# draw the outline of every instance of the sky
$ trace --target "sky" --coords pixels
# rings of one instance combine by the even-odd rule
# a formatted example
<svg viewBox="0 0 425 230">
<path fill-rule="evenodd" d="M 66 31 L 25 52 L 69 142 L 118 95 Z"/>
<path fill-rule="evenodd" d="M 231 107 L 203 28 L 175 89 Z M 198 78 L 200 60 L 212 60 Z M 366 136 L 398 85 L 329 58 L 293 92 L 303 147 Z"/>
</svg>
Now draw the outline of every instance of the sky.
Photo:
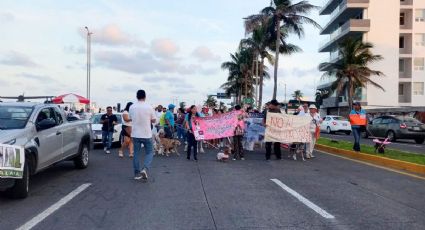
<svg viewBox="0 0 425 230">
<path fill-rule="evenodd" d="M 230 60 L 229 54 L 236 51 L 240 40 L 245 37 L 243 18 L 256 13 L 270 4 L 270 0 L 181 0 L 177 1 L 163 0 L 115 0 L 72 0 L 65 1 L 43 0 L 29 1 L 1 0 L 0 6 L 0 96 L 16 96 L 23 93 L 28 96 L 39 95 L 50 95 L 54 96 L 72 92 L 84 96 L 86 95 L 86 34 L 85 25 L 92 31 L 91 100 L 102 107 L 135 100 L 135 93 L 139 88 L 147 91 L 147 101 L 152 104 L 166 104 L 184 101 L 188 104 L 202 105 L 208 95 L 223 91 L 220 87 L 226 80 L 228 73 L 220 68 L 221 63 Z M 289 56 L 280 56 L 278 78 L 278 99 L 283 101 L 285 95 L 284 84 L 286 84 L 287 99 L 297 89 L 301 90 L 305 96 L 312 98 L 321 75 L 317 68 L 318 64 L 326 59 L 327 55 L 318 52 L 320 41 L 326 39 L 319 35 L 319 30 L 305 25 L 306 34 L 304 38 L 291 36 L 289 40 L 303 49 L 302 53 Z M 273 85 L 272 81 L 265 81 L 263 100 L 271 100 Z M 315 10 L 310 16 L 323 26 L 326 22 L 326 17 L 319 17 Z M 322 6 L 326 0 L 309 0 L 313 5 Z M 272 67 L 269 74 L 273 76 Z"/>
</svg>

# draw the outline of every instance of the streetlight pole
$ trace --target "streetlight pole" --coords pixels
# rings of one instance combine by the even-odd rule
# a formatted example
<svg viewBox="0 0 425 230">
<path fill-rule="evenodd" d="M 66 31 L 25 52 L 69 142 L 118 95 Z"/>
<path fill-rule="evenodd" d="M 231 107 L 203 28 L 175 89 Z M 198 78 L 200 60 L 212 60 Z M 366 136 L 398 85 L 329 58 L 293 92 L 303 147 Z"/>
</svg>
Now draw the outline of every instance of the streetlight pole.
<svg viewBox="0 0 425 230">
<path fill-rule="evenodd" d="M 87 82 L 86 95 L 88 100 L 90 101 L 88 105 L 87 104 L 88 109 L 91 109 L 91 91 L 90 93 L 91 86 L 90 88 L 91 80 L 90 72 L 91 68 L 91 38 L 92 32 L 90 32 L 88 27 L 86 25 L 85 28 L 87 32 Z"/>
</svg>

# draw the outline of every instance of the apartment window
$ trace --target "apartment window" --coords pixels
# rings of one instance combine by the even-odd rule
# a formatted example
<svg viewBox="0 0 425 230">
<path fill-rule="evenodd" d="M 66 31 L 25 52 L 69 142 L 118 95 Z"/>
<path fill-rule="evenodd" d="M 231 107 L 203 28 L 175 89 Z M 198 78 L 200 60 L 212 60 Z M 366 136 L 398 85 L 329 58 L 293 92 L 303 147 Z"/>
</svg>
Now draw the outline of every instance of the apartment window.
<svg viewBox="0 0 425 230">
<path fill-rule="evenodd" d="M 415 21 L 418 22 L 423 22 L 425 21 L 424 17 L 425 19 L 425 9 L 419 9 L 415 11 Z"/>
<path fill-rule="evenodd" d="M 404 25 L 405 23 L 405 13 L 403 12 L 401 13 L 400 14 L 400 25 Z"/>
<path fill-rule="evenodd" d="M 424 58 L 415 58 L 414 61 L 414 69 L 417 71 L 423 71 L 424 69 Z"/>
<path fill-rule="evenodd" d="M 416 46 L 425 46 L 425 34 L 415 34 L 415 42 Z"/>
<path fill-rule="evenodd" d="M 404 48 L 405 40 L 404 36 L 400 36 L 399 39 L 399 48 Z"/>
<path fill-rule="evenodd" d="M 403 84 L 399 84 L 398 90 L 398 94 L 399 96 L 403 96 L 404 94 L 404 85 Z"/>
<path fill-rule="evenodd" d="M 424 95 L 424 83 L 422 82 L 414 82 L 413 85 L 413 95 Z"/>
<path fill-rule="evenodd" d="M 405 69 L 405 63 L 404 59 L 399 59 L 399 71 L 400 73 L 404 73 Z"/>
</svg>

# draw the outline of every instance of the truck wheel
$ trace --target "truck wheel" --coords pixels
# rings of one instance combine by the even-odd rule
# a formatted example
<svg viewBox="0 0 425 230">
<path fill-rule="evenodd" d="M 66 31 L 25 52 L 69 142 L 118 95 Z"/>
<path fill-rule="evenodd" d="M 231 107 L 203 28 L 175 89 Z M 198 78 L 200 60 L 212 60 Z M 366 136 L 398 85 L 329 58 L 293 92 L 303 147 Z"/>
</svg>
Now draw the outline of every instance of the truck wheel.
<svg viewBox="0 0 425 230">
<path fill-rule="evenodd" d="M 6 191 L 9 196 L 13 198 L 20 199 L 26 198 L 28 196 L 29 192 L 29 181 L 30 173 L 28 159 L 25 160 L 23 175 L 23 178 L 21 179 L 16 179 L 15 182 L 14 186 Z"/>
<path fill-rule="evenodd" d="M 88 167 L 89 159 L 89 148 L 88 143 L 82 143 L 78 154 L 74 159 L 74 164 L 76 168 L 80 169 L 84 169 Z"/>
</svg>

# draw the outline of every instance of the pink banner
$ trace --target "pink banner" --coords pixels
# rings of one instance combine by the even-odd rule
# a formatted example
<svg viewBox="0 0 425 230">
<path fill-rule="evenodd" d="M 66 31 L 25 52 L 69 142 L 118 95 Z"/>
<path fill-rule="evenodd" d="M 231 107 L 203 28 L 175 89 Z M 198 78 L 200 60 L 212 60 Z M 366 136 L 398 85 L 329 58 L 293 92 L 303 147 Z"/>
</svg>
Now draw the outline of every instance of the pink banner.
<svg viewBox="0 0 425 230">
<path fill-rule="evenodd" d="M 241 110 L 227 113 L 216 115 L 208 117 L 198 117 L 193 120 L 192 127 L 196 140 L 209 140 L 223 138 L 231 137 L 235 135 L 235 130 L 238 125 L 244 130 L 244 123 L 242 114 Z"/>
</svg>

